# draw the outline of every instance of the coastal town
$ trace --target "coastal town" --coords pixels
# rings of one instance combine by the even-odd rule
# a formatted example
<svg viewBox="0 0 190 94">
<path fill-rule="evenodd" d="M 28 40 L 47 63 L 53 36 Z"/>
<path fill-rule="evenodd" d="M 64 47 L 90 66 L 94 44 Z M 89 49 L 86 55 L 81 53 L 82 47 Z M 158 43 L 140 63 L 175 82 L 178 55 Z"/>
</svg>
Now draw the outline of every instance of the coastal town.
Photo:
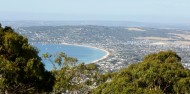
<svg viewBox="0 0 190 94">
<path fill-rule="evenodd" d="M 127 67 L 127 65 L 138 62 L 142 61 L 144 56 L 150 53 L 166 50 L 172 50 L 178 53 L 181 58 L 182 56 L 182 61 L 185 67 L 189 68 L 190 62 L 190 48 L 190 41 L 189 37 L 190 31 L 186 30 L 177 29 L 159 28 L 134 27 L 125 27 L 103 26 L 98 26 L 86 25 L 84 26 L 38 26 L 22 27 L 16 28 L 15 32 L 16 31 L 21 34 L 28 37 L 31 44 L 32 43 L 59 43 L 57 44 L 66 43 L 76 45 L 88 46 L 93 47 L 107 51 L 107 56 L 103 57 L 101 60 L 97 60 L 95 63 L 99 65 L 102 72 L 106 72 L 115 71 L 119 70 L 119 69 Z"/>
</svg>

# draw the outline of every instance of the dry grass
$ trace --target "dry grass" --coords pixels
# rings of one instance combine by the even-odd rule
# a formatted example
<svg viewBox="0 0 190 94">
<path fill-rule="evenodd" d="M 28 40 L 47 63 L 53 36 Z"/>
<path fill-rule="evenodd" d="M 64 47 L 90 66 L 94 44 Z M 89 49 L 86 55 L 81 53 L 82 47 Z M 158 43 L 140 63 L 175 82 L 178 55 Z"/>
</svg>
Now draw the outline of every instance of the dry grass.
<svg viewBox="0 0 190 94">
<path fill-rule="evenodd" d="M 190 45 L 190 41 L 174 41 L 176 42 L 172 42 L 172 43 L 180 45 Z"/>
<path fill-rule="evenodd" d="M 132 27 L 134 28 L 130 27 L 132 28 L 126 28 L 127 30 L 132 31 L 147 31 L 141 28 L 136 28 Z"/>
<path fill-rule="evenodd" d="M 169 34 L 174 35 L 178 37 L 178 38 L 182 38 L 186 40 L 190 40 L 190 34 L 179 34 L 171 33 Z"/>
<path fill-rule="evenodd" d="M 134 39 L 145 40 L 153 40 L 162 41 L 175 40 L 171 38 L 158 37 L 138 37 Z"/>
</svg>

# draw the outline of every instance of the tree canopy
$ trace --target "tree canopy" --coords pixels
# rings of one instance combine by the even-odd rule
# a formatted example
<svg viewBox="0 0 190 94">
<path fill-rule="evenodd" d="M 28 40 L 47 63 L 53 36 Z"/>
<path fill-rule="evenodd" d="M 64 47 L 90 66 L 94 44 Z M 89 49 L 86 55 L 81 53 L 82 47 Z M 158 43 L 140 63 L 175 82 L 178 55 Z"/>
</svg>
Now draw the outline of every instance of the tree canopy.
<svg viewBox="0 0 190 94">
<path fill-rule="evenodd" d="M 38 50 L 29 44 L 27 38 L 24 37 L 18 34 L 10 27 L 0 27 L 0 92 L 3 93 L 3 92 L 10 93 L 32 93 L 37 92 L 35 93 L 46 92 L 51 91 L 54 84 L 54 76 L 49 72 L 45 70 L 44 65 L 41 61 L 41 59 L 38 55 Z"/>
<path fill-rule="evenodd" d="M 101 82 L 97 79 L 100 79 L 100 73 L 98 73 L 98 66 L 95 64 L 94 63 L 88 64 L 80 63 L 82 64 L 77 64 L 77 59 L 72 57 L 68 57 L 65 53 L 61 52 L 58 55 L 58 53 L 54 55 L 47 53 L 43 54 L 43 58 L 48 59 L 52 64 L 53 68 L 52 72 L 54 75 L 56 79 L 55 80 L 55 84 L 53 87 L 53 93 L 67 93 L 72 94 L 74 93 L 85 94 L 91 90 L 90 87 L 93 86 L 97 86 L 99 82 L 100 84 Z M 51 57 L 54 56 L 56 57 Z M 56 56 L 57 55 L 59 56 Z"/>
<path fill-rule="evenodd" d="M 94 94 L 143 94 L 141 93 L 148 94 L 166 94 L 170 93 L 172 94 L 176 93 L 181 94 L 189 94 L 190 92 L 190 70 L 183 67 L 181 63 L 180 62 L 181 58 L 174 52 L 170 51 L 166 51 L 164 52 L 154 53 L 146 56 L 143 61 L 135 64 L 132 64 L 125 69 L 122 70 L 117 73 L 110 82 L 106 82 L 102 84 L 94 90 Z"/>
</svg>

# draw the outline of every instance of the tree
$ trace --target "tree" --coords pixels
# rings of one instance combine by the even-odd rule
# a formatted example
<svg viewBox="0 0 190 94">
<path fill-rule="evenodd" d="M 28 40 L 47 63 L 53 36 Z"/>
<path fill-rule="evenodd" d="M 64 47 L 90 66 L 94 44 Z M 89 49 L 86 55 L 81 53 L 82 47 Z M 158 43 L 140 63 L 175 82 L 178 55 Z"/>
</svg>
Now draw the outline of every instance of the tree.
<svg viewBox="0 0 190 94">
<path fill-rule="evenodd" d="M 167 93 L 165 94 L 172 93 L 189 94 L 190 92 L 190 70 L 183 67 L 181 63 L 180 62 L 181 58 L 174 52 L 170 51 L 166 51 L 164 52 L 155 53 L 145 56 L 145 57 L 143 61 L 135 64 L 129 65 L 127 68 L 120 71 L 115 75 L 111 81 L 112 82 L 106 82 L 102 84 L 93 91 L 96 94 L 132 94 L 130 93 L 137 94 L 143 94 L 141 93 L 150 94 L 154 94 L 152 93 L 160 94 Z"/>
<path fill-rule="evenodd" d="M 43 54 L 43 56 L 42 57 L 49 60 L 52 64 L 53 68 L 54 67 L 52 71 L 56 79 L 55 80 L 55 84 L 53 88 L 53 93 L 82 93 L 80 94 L 86 93 L 90 91 L 90 88 L 88 88 L 98 81 L 99 80 L 96 80 L 99 75 L 98 71 L 98 67 L 97 65 L 92 63 L 93 64 L 88 64 L 80 63 L 82 64 L 77 64 L 78 60 L 76 58 L 68 57 L 65 53 L 61 52 L 58 54 L 52 55 L 48 53 Z"/>
<path fill-rule="evenodd" d="M 41 59 L 38 55 L 38 50 L 29 44 L 27 38 L 24 37 L 18 34 L 10 27 L 0 27 L 0 92 L 3 93 L 34 93 L 47 92 L 51 91 L 54 84 L 54 76 L 49 72 L 45 70 L 44 65 L 41 61 Z"/>
</svg>

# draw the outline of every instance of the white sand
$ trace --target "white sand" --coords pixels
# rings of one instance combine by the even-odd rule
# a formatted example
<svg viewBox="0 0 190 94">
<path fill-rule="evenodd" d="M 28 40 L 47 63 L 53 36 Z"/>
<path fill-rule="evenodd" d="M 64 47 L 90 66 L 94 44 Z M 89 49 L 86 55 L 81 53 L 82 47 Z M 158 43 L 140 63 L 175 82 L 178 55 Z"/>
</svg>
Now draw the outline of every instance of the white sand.
<svg viewBox="0 0 190 94">
<path fill-rule="evenodd" d="M 83 45 L 76 44 L 62 43 L 60 44 L 69 45 L 73 45 L 85 47 L 96 49 L 106 52 L 106 55 L 99 59 L 91 62 L 92 63 L 96 63 L 101 60 L 105 59 L 110 55 L 109 51 L 105 50 L 106 49 L 101 49 L 96 47 Z"/>
</svg>

